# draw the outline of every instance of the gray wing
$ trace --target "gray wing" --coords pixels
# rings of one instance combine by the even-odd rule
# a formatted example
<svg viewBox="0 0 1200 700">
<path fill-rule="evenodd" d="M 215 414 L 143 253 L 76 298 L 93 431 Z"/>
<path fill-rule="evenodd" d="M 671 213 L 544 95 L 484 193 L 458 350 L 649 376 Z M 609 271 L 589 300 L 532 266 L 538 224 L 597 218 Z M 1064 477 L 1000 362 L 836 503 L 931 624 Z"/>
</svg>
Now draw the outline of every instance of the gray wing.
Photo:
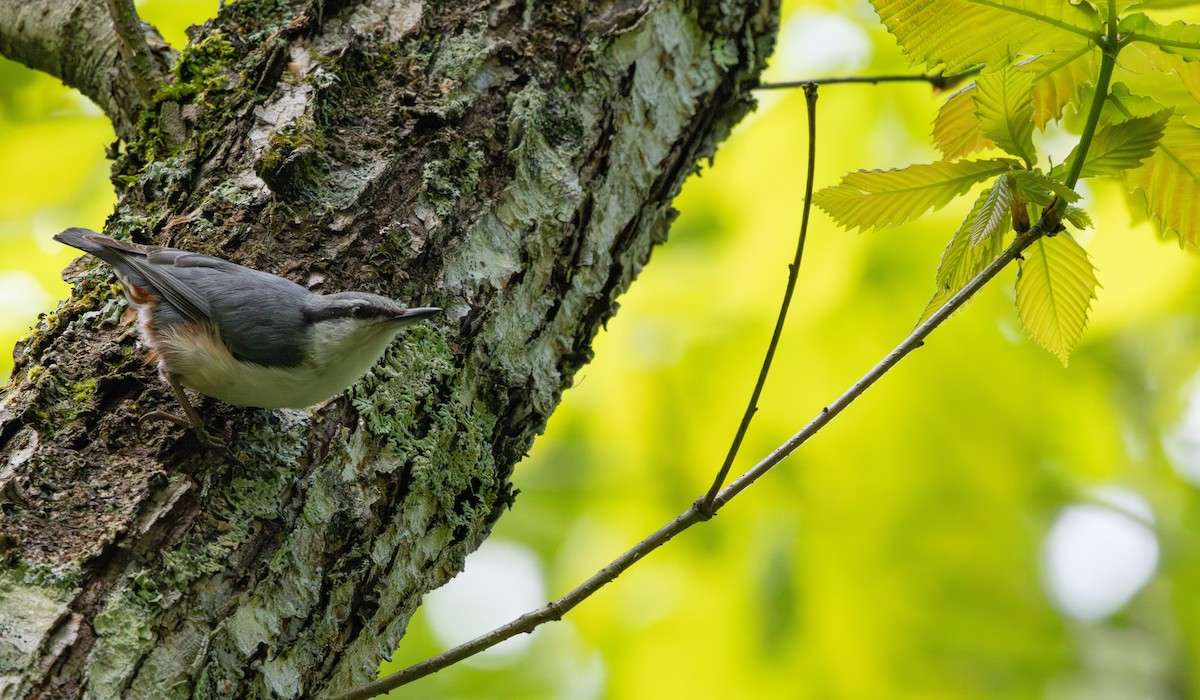
<svg viewBox="0 0 1200 700">
<path fill-rule="evenodd" d="M 310 346 L 312 328 L 303 315 L 303 310 L 312 292 L 286 279 L 219 260 L 217 265 L 210 264 L 203 255 L 175 261 L 174 275 L 186 280 L 189 286 L 198 291 L 208 300 L 209 316 L 232 354 L 239 359 L 267 366 L 296 366 L 302 362 L 305 350 Z"/>
<path fill-rule="evenodd" d="M 86 229 L 68 229 L 54 237 L 59 241 L 98 256 L 135 284 L 144 286 L 167 302 L 155 308 L 155 323 L 165 328 L 188 322 L 212 323 L 217 328 L 223 341 L 236 358 L 267 366 L 294 366 L 302 362 L 312 329 L 301 313 L 312 292 L 294 282 L 217 258 L 181 250 L 154 246 L 143 246 L 110 238 Z"/>
<path fill-rule="evenodd" d="M 166 300 L 184 319 L 192 321 L 206 321 L 210 319 L 210 308 L 204 296 L 171 275 L 168 271 L 178 258 L 193 255 L 184 251 L 156 246 L 144 246 L 111 238 L 86 229 L 72 228 L 55 235 L 55 240 L 87 252 L 107 262 L 122 276 L 134 284 L 145 288 Z M 213 261 L 228 263 L 215 258 L 208 258 Z"/>
</svg>

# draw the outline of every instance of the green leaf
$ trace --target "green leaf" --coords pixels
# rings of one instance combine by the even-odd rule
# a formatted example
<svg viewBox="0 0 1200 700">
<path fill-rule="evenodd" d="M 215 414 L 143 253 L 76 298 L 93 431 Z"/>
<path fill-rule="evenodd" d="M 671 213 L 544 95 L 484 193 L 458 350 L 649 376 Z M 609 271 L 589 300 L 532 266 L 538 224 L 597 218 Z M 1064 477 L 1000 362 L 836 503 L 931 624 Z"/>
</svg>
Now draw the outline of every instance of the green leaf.
<svg viewBox="0 0 1200 700">
<path fill-rule="evenodd" d="M 1200 139 L 1200 130 L 1184 123 L 1177 118 L 1168 122 L 1157 150 L 1139 167 L 1126 175 L 1126 180 L 1132 190 L 1141 190 L 1145 199 L 1147 213 L 1162 236 L 1176 235 L 1181 245 L 1200 247 Z"/>
<path fill-rule="evenodd" d="M 1027 249 L 1021 262 L 1016 285 L 1016 304 L 1024 329 L 1038 343 L 1058 356 L 1065 366 L 1086 325 L 1091 301 L 1095 298 L 1098 285 L 1094 268 L 1085 250 L 1068 234 L 1062 233 L 1056 236 L 1040 238 Z"/>
<path fill-rule="evenodd" d="M 1160 25 L 1144 14 L 1138 13 L 1123 18 L 1119 25 L 1119 33 L 1132 41 L 1153 44 L 1163 51 L 1179 55 L 1190 61 L 1200 61 L 1200 24 L 1192 24 L 1178 21 L 1168 25 Z"/>
<path fill-rule="evenodd" d="M 1023 160 L 1030 168 L 1036 157 L 1032 143 L 1033 113 L 1032 95 L 1034 75 L 1010 66 L 1004 66 L 998 70 L 986 72 L 979 78 L 975 95 L 976 113 L 979 119 L 982 134 L 1006 152 Z"/>
<path fill-rule="evenodd" d="M 1000 229 L 977 245 L 971 244 L 971 235 L 976 222 L 993 188 L 989 187 L 977 197 L 971 210 L 962 222 L 944 251 L 935 277 L 936 285 L 935 292 L 918 321 L 918 325 L 923 322 L 972 279 L 1000 254 L 1007 222 L 1003 221 Z"/>
<path fill-rule="evenodd" d="M 1161 105 L 1174 107 L 1177 113 L 1186 117 L 1200 115 L 1200 61 L 1190 61 L 1181 56 L 1165 52 L 1150 44 L 1138 43 L 1123 49 L 1119 61 L 1119 76 L 1130 81 L 1136 88 L 1138 95 L 1153 95 L 1153 100 Z M 1200 120 L 1190 122 L 1200 125 Z"/>
<path fill-rule="evenodd" d="M 1041 131 L 1048 122 L 1060 118 L 1066 105 L 1079 104 L 1079 94 L 1084 86 L 1094 83 L 1098 72 L 1101 53 L 1095 45 L 1087 42 L 1071 51 L 1058 51 L 1016 64 L 1018 68 L 1034 74 L 1033 103 L 1033 124 Z"/>
<path fill-rule="evenodd" d="M 1165 109 L 1144 117 L 1135 117 L 1116 124 L 1110 124 L 1097 131 L 1089 148 L 1080 175 L 1081 177 L 1118 176 L 1138 167 L 1153 154 L 1162 137 L 1173 110 Z M 1068 172 L 1077 155 L 1078 146 L 1062 164 L 1054 169 L 1053 174 L 1058 175 Z"/>
<path fill-rule="evenodd" d="M 939 110 L 933 129 L 933 142 L 947 161 L 963 157 L 980 150 L 994 146 L 981 132 L 974 99 L 976 86 L 974 81 L 948 97 Z"/>
<path fill-rule="evenodd" d="M 1063 183 L 1048 176 L 1037 170 L 1014 170 L 1009 173 L 1017 189 L 1030 201 L 1041 206 L 1047 206 L 1055 195 L 1071 204 L 1080 199 L 1080 195 Z"/>
<path fill-rule="evenodd" d="M 1120 6 L 1130 7 L 1141 7 L 1157 9 L 1168 9 L 1200 4 L 1200 0 L 1123 0 L 1118 3 L 1120 11 L 1125 8 Z"/>
<path fill-rule="evenodd" d="M 1092 228 L 1093 224 L 1089 214 L 1083 209 L 1077 206 L 1069 205 L 1066 209 L 1063 216 L 1067 221 L 1080 230 Z"/>
<path fill-rule="evenodd" d="M 942 65 L 946 74 L 953 74 L 980 64 L 990 64 L 1008 56 L 1020 53 L 1042 53 L 1069 46 L 1076 47 L 1100 33 L 1100 19 L 1091 7 L 1057 0 L 872 0 L 872 4 L 890 33 L 896 37 L 902 49 L 916 65 L 924 64 L 931 68 Z"/>
<path fill-rule="evenodd" d="M 1118 18 L 1124 15 L 1125 11 L 1131 7 L 1142 6 L 1146 4 L 1143 0 L 1118 0 L 1115 4 L 1116 15 Z M 1089 0 L 1089 3 L 1094 6 L 1103 18 L 1107 19 L 1109 15 L 1109 7 L 1108 0 Z M 1196 0 L 1182 0 L 1184 2 L 1192 2 Z M 1168 0 L 1177 3 L 1181 0 Z M 1149 2 L 1156 2 L 1159 0 L 1149 0 Z"/>
<path fill-rule="evenodd" d="M 982 201 L 982 206 L 972 212 L 975 216 L 971 231 L 970 240 L 971 246 L 977 246 L 986 239 L 991 237 L 1006 226 L 1014 193 L 1008 173 L 999 175 L 988 190 Z"/>
<path fill-rule="evenodd" d="M 1006 171 L 1018 164 L 1008 159 L 986 159 L 913 165 L 903 169 L 858 171 L 846 174 L 839 185 L 824 188 L 813 195 L 813 201 L 843 227 L 867 230 L 877 227 L 899 225 L 932 209 L 940 208 L 975 184 Z"/>
<path fill-rule="evenodd" d="M 1117 4 L 1129 7 L 1137 6 L 1149 8 L 1164 9 L 1181 7 L 1200 4 L 1200 0 L 1123 0 Z"/>
</svg>

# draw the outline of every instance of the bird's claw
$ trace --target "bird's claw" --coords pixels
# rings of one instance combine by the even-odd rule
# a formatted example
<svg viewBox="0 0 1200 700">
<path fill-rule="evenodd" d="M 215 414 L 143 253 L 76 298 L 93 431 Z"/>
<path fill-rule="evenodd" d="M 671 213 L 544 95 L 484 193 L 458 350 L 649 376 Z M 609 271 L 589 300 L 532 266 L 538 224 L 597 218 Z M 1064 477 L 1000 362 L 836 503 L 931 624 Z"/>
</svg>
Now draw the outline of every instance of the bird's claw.
<svg viewBox="0 0 1200 700">
<path fill-rule="evenodd" d="M 200 442 L 207 447 L 217 452 L 237 465 L 244 467 L 245 465 L 231 450 L 226 441 L 209 433 L 202 424 L 195 423 L 185 418 L 163 411 L 154 411 L 143 415 L 137 421 L 137 430 L 140 438 L 143 425 L 147 420 L 161 420 L 174 423 L 184 427 L 191 428 Z"/>
</svg>

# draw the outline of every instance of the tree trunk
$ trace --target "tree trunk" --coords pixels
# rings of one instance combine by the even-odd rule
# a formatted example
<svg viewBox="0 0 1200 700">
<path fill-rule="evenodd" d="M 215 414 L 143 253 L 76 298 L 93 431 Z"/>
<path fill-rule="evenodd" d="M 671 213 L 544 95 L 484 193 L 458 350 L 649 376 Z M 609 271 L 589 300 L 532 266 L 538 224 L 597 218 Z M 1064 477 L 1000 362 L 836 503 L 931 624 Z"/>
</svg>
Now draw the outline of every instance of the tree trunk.
<svg viewBox="0 0 1200 700">
<path fill-rule="evenodd" d="M 470 4 L 397 0 L 263 2 L 238 0 L 193 34 L 179 57 L 158 52 L 160 64 L 174 63 L 174 82 L 160 87 L 146 111 L 119 99 L 96 100 L 131 133 L 118 150 L 113 179 L 120 198 L 107 233 L 210 253 L 296 280 L 318 291 L 363 290 L 448 310 L 442 319 L 402 334 L 371 374 L 340 397 L 309 411 L 265 411 L 200 400 L 210 431 L 227 438 L 246 468 L 231 464 L 176 425 L 150 422 L 139 436 L 136 419 L 151 410 L 173 408 L 171 393 L 148 364 L 108 267 L 90 261 L 75 265 L 76 293 L 16 348 L 14 376 L 0 404 L 0 697 L 305 697 L 374 679 L 379 660 L 394 650 L 422 596 L 456 574 L 515 495 L 509 475 L 591 352 L 590 343 L 675 216 L 669 204 L 683 181 L 753 104 L 749 94 L 773 42 L 777 0 L 533 3 L 493 0 Z M 71 45 L 17 41 L 43 6 L 95 11 L 103 2 L 0 0 L 0 51 L 69 80 L 80 72 Z M 137 77 L 109 28 L 104 56 Z"/>
</svg>

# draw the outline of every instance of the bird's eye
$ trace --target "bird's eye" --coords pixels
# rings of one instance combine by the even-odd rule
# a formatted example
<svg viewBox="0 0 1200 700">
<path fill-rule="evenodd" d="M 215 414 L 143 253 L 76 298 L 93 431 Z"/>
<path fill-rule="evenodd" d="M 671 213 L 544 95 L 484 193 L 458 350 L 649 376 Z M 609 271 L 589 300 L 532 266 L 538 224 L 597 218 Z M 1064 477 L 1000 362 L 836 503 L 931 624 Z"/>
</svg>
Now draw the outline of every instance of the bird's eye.
<svg viewBox="0 0 1200 700">
<path fill-rule="evenodd" d="M 363 307 L 356 305 L 351 307 L 350 313 L 353 318 L 362 318 L 364 314 Z"/>
</svg>

